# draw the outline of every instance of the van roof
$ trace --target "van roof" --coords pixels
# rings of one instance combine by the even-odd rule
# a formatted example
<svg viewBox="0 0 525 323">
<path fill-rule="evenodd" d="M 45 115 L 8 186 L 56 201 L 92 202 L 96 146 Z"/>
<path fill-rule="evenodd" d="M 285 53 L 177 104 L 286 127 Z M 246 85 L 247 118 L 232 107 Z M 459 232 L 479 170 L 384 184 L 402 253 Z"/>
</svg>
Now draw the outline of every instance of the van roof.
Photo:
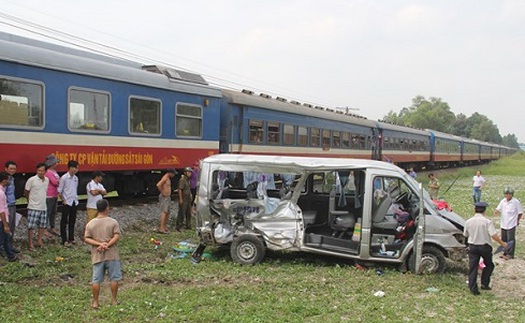
<svg viewBox="0 0 525 323">
<path fill-rule="evenodd" d="M 223 164 L 227 163 L 239 166 L 245 165 L 252 166 L 256 165 L 262 167 L 297 167 L 309 170 L 314 170 L 340 168 L 372 168 L 395 171 L 399 171 L 400 168 L 390 163 L 379 161 L 360 159 L 332 158 L 308 157 L 283 156 L 263 155 L 251 155 L 229 154 L 219 154 L 208 157 L 204 159 L 204 163 Z"/>
</svg>

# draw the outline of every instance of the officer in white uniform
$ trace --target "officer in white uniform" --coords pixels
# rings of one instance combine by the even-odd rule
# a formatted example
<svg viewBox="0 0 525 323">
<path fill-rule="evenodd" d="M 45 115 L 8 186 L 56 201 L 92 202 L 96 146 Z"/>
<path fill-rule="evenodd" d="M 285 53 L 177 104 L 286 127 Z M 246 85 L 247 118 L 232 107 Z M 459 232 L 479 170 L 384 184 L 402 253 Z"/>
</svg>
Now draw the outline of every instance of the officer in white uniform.
<svg viewBox="0 0 525 323">
<path fill-rule="evenodd" d="M 477 202 L 475 205 L 475 215 L 466 221 L 464 232 L 464 236 L 468 238 L 469 252 L 469 264 L 468 285 L 470 290 L 473 295 L 480 295 L 477 283 L 477 275 L 480 257 L 482 257 L 485 265 L 481 275 L 481 290 L 490 290 L 490 279 L 494 268 L 494 264 L 492 258 L 492 251 L 491 238 L 500 244 L 503 248 L 507 248 L 507 243 L 502 240 L 498 235 L 492 221 L 484 216 L 487 205 L 485 202 Z"/>
</svg>

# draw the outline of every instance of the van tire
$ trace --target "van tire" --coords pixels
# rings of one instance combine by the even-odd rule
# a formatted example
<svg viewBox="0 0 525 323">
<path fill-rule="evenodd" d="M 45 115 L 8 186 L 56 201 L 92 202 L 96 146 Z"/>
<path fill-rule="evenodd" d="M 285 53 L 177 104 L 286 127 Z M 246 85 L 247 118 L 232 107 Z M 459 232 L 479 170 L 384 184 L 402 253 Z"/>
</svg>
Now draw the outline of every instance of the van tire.
<svg viewBox="0 0 525 323">
<path fill-rule="evenodd" d="M 444 253 L 439 249 L 433 246 L 423 245 L 421 264 L 423 274 L 432 274 L 436 273 L 440 274 L 444 273 L 446 266 L 446 259 Z M 415 252 L 413 251 L 410 255 L 408 259 L 408 267 L 411 272 L 415 273 Z"/>
<path fill-rule="evenodd" d="M 231 256 L 233 261 L 242 265 L 253 265 L 261 262 L 265 255 L 266 248 L 264 244 L 260 238 L 254 235 L 250 234 L 244 234 L 234 239 L 231 246 L 230 251 Z"/>
</svg>

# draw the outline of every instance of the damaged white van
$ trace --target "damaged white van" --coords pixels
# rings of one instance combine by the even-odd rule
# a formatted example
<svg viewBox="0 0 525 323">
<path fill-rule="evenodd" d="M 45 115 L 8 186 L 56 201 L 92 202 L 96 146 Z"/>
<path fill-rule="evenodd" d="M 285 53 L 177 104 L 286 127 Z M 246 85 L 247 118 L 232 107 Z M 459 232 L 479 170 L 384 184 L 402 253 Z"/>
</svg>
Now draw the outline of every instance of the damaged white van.
<svg viewBox="0 0 525 323">
<path fill-rule="evenodd" d="M 201 243 L 193 254 L 192 261 L 200 261 L 205 246 L 228 245 L 233 261 L 242 264 L 256 264 L 264 258 L 266 249 L 309 252 L 349 258 L 365 262 L 388 262 L 414 269 L 414 237 L 420 212 L 420 205 L 424 205 L 425 221 L 421 260 L 419 264 L 425 273 L 439 273 L 445 271 L 446 259 L 459 260 L 466 255 L 466 242 L 463 234 L 464 218 L 446 209 L 438 210 L 426 192 L 421 196 L 418 183 L 397 166 L 388 163 L 368 160 L 224 154 L 208 157 L 202 161 L 199 182 L 197 204 L 197 231 Z"/>
</svg>

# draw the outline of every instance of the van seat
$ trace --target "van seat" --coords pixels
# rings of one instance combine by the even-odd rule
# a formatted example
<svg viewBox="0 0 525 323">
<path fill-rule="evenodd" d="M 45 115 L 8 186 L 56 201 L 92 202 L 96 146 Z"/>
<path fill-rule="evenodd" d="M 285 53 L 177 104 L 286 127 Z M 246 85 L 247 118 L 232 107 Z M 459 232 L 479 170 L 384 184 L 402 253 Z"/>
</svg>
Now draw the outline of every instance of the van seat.
<svg viewBox="0 0 525 323">
<path fill-rule="evenodd" d="M 316 223 L 317 211 L 313 210 L 308 210 L 303 212 L 303 217 L 305 226 L 311 225 Z"/>
<path fill-rule="evenodd" d="M 392 216 L 387 216 L 387 213 L 390 208 L 392 204 L 392 200 L 388 194 L 380 201 L 380 202 L 374 212 L 373 219 L 373 228 L 390 229 L 396 229 L 398 225 L 398 221 Z"/>
</svg>

